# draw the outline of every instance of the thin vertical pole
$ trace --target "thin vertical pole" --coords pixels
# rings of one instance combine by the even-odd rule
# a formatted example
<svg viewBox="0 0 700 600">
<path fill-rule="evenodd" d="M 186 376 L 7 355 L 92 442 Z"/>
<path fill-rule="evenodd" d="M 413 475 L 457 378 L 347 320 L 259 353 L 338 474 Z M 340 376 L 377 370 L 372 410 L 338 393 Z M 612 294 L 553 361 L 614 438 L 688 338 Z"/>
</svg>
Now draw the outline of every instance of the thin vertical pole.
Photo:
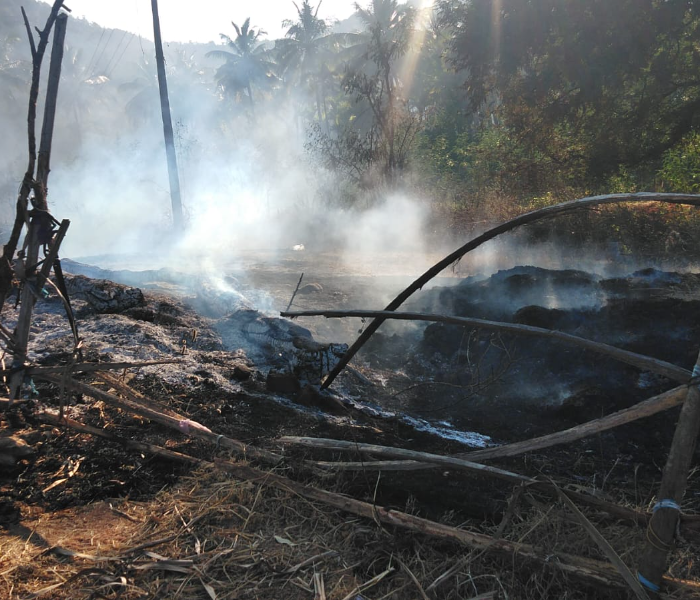
<svg viewBox="0 0 700 600">
<path fill-rule="evenodd" d="M 152 0 L 153 25 L 158 79 L 167 163 L 168 169 L 174 228 L 178 231 L 182 230 L 184 226 L 177 160 L 174 143 L 174 138 L 167 84 L 158 10 L 157 0 Z"/>
<path fill-rule="evenodd" d="M 63 57 L 67 18 L 67 14 L 60 14 L 56 18 L 48 78 L 46 99 L 37 164 L 36 182 L 41 188 L 40 197 L 35 193 L 35 203 L 41 210 L 47 210 L 46 191 L 50 169 L 50 158 L 51 152 L 58 92 Z"/>
</svg>

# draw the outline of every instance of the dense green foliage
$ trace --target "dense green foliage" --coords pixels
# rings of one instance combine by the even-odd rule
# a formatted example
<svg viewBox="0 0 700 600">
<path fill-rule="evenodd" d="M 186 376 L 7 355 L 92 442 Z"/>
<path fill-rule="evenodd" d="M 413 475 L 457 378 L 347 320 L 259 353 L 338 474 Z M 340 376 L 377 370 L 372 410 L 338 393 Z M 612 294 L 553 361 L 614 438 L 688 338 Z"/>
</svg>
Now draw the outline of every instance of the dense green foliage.
<svg viewBox="0 0 700 600">
<path fill-rule="evenodd" d="M 444 0 L 441 4 L 442 18 L 456 30 L 450 42 L 452 64 L 464 73 L 471 109 L 494 112 L 523 146 L 564 167 L 582 160 L 587 183 L 601 185 L 610 174 L 618 171 L 621 165 L 631 169 L 643 163 L 652 165 L 700 124 L 700 59 L 698 2 L 654 0 L 591 0 L 583 3 L 576 0 L 482 0 L 477 2 Z"/>
</svg>

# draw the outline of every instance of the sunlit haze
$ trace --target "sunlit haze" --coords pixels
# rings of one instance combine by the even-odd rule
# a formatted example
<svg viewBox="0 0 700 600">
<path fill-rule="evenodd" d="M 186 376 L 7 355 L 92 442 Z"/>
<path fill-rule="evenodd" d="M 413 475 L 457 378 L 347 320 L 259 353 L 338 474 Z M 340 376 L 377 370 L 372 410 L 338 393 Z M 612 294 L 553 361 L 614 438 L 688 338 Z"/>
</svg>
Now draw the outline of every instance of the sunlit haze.
<svg viewBox="0 0 700 600">
<path fill-rule="evenodd" d="M 231 21 L 241 24 L 250 16 L 252 26 L 266 31 L 268 40 L 284 36 L 283 20 L 295 18 L 297 12 L 291 0 L 265 0 L 261 2 L 226 2 L 219 0 L 204 0 L 194 3 L 177 0 L 162 0 L 158 3 L 163 39 L 167 41 L 186 42 L 190 41 L 201 42 L 219 41 L 221 33 L 231 34 Z M 130 31 L 150 39 L 153 37 L 151 3 L 147 0 L 124 0 L 120 2 L 104 0 L 70 0 L 65 3 L 76 18 L 82 17 L 105 27 Z M 323 0 L 318 16 L 326 20 L 345 19 L 354 12 L 354 3 L 350 0 Z"/>
</svg>

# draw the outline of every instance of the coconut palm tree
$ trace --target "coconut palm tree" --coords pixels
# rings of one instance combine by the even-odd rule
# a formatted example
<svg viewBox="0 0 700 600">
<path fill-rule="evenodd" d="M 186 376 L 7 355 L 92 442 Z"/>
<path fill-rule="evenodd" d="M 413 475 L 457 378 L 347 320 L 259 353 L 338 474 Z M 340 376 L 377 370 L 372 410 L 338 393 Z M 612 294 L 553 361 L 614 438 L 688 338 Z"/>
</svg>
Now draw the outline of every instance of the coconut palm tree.
<svg viewBox="0 0 700 600">
<path fill-rule="evenodd" d="M 326 96 L 325 89 L 334 78 L 334 68 L 342 62 L 337 58 L 339 49 L 347 46 L 359 36 L 355 34 L 330 33 L 326 21 L 318 17 L 321 1 L 314 8 L 308 0 L 304 0 L 300 7 L 296 2 L 292 2 L 297 12 L 297 21 L 285 20 L 282 25 L 288 28 L 284 39 L 278 40 L 275 45 L 277 60 L 286 83 L 297 88 L 306 88 L 314 99 L 318 121 L 325 122 L 328 130 L 328 116 L 326 108 Z"/>
<path fill-rule="evenodd" d="M 136 78 L 120 85 L 119 89 L 130 96 L 125 105 L 126 114 L 133 125 L 138 126 L 149 124 L 156 124 L 160 115 L 159 94 L 155 64 L 143 56 L 139 60 L 135 68 Z"/>
<path fill-rule="evenodd" d="M 297 21 L 285 20 L 282 25 L 288 28 L 285 39 L 277 40 L 275 48 L 282 74 L 287 84 L 298 89 L 307 88 L 315 98 L 317 113 L 319 122 L 323 121 L 320 93 L 316 76 L 321 64 L 321 46 L 328 27 L 324 20 L 317 17 L 321 2 L 313 9 L 308 0 L 303 1 L 301 8 L 293 1 L 298 17 Z"/>
<path fill-rule="evenodd" d="M 250 26 L 250 17 L 239 27 L 234 21 L 232 24 L 236 32 L 236 37 L 232 38 L 225 34 L 221 34 L 222 39 L 226 42 L 230 50 L 216 50 L 208 52 L 206 56 L 223 59 L 224 63 L 219 68 L 216 73 L 217 82 L 225 95 L 238 99 L 245 94 L 248 99 L 250 110 L 254 113 L 253 85 L 264 87 L 270 85 L 275 79 L 273 72 L 274 65 L 269 52 L 258 40 L 265 32 L 259 29 L 255 29 Z"/>
<path fill-rule="evenodd" d="M 407 4 L 400 4 L 395 0 L 372 0 L 366 8 L 362 8 L 359 4 L 355 4 L 356 11 L 365 28 L 359 42 L 346 50 L 350 57 L 344 81 L 345 91 L 355 96 L 357 100 L 368 104 L 373 115 L 374 127 L 378 129 L 386 145 L 385 174 L 388 180 L 392 181 L 397 164 L 396 132 L 399 114 L 397 110 L 399 83 L 395 73 L 395 66 L 408 50 L 412 35 L 415 16 L 415 10 Z"/>
</svg>

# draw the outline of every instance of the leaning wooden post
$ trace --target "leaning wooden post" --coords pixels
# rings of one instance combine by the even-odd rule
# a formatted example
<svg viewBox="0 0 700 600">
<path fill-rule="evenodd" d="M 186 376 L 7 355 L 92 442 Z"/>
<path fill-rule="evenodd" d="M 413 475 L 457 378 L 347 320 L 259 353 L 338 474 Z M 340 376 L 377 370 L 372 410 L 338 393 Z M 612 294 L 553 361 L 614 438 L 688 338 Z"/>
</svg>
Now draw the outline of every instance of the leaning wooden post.
<svg viewBox="0 0 700 600">
<path fill-rule="evenodd" d="M 65 36 L 68 16 L 60 13 L 56 18 L 49 70 L 46 99 L 37 164 L 35 195 L 34 206 L 41 210 L 47 210 L 46 190 L 50 168 L 50 159 L 55 119 L 56 106 L 64 49 Z M 37 187 L 42 188 L 37 191 Z"/>
<path fill-rule="evenodd" d="M 173 221 L 173 225 L 176 231 L 181 231 L 183 227 L 183 220 L 181 196 L 177 160 L 174 143 L 174 137 L 164 62 L 157 0 L 152 0 L 152 7 L 157 70 L 166 153 L 170 187 Z"/>
<path fill-rule="evenodd" d="M 656 504 L 653 508 L 653 515 L 648 525 L 647 534 L 647 544 L 640 560 L 637 576 L 640 582 L 653 594 L 659 592 L 663 574 L 666 572 L 668 555 L 672 548 L 682 502 L 687 486 L 687 480 L 700 428 L 700 354 L 693 371 L 693 379 L 688 389 L 686 399 L 681 411 L 670 450 L 664 470 Z"/>
</svg>

